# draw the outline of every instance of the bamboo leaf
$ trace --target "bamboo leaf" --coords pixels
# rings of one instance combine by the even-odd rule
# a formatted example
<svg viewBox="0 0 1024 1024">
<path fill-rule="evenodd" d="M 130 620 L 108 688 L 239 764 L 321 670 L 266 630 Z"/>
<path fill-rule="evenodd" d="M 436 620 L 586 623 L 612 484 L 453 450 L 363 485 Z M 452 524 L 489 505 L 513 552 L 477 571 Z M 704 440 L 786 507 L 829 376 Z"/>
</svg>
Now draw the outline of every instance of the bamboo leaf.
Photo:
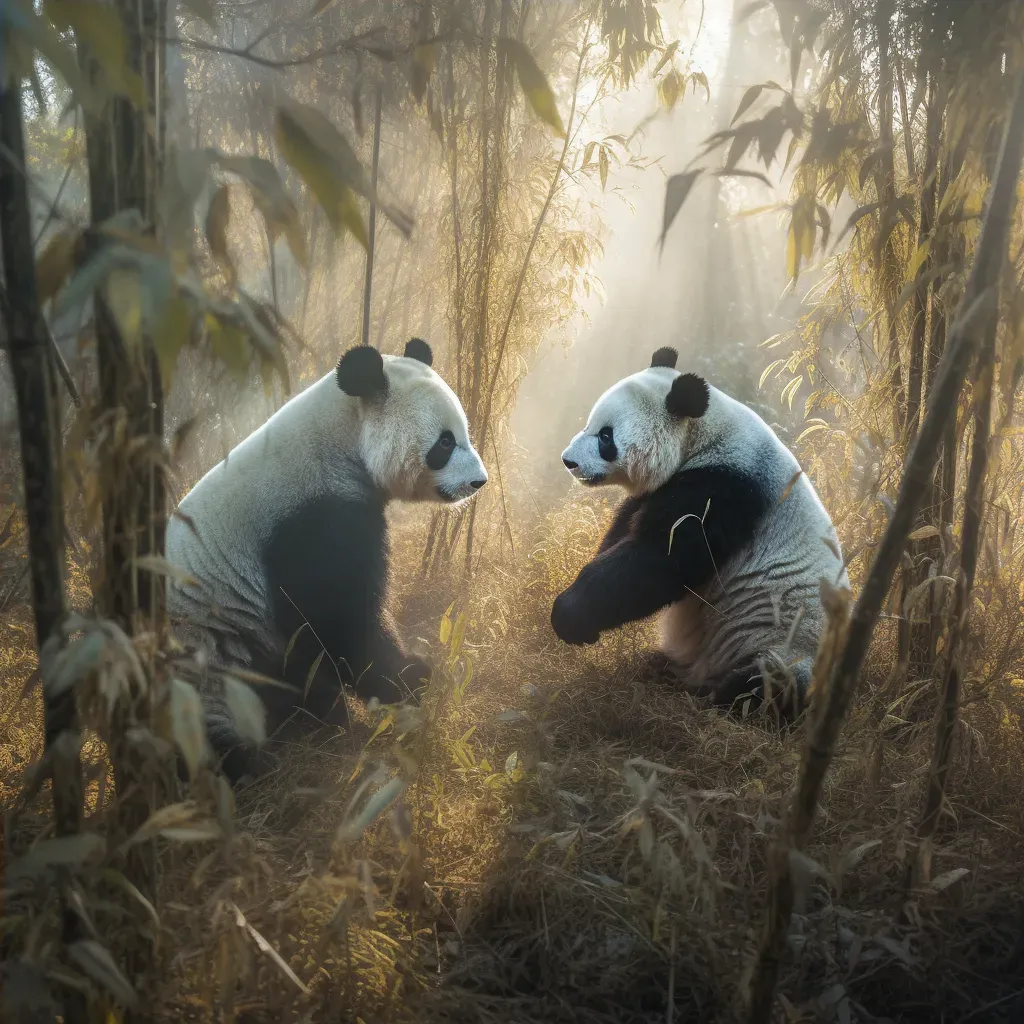
<svg viewBox="0 0 1024 1024">
<path fill-rule="evenodd" d="M 391 780 L 374 794 L 356 817 L 342 824 L 336 832 L 336 840 L 343 842 L 352 842 L 359 838 L 363 833 L 398 797 L 405 790 L 406 782 L 400 776 Z"/>
<path fill-rule="evenodd" d="M 791 219 L 787 235 L 786 266 L 788 280 L 796 280 L 799 269 L 800 247 L 797 231 L 796 218 L 795 214 Z"/>
<path fill-rule="evenodd" d="M 928 236 L 917 248 L 913 257 L 908 267 L 907 274 L 909 280 L 915 280 L 918 273 L 928 256 L 931 245 L 931 236 Z"/>
<path fill-rule="evenodd" d="M 850 230 L 857 226 L 862 219 L 870 214 L 878 211 L 880 203 L 873 203 L 864 205 L 854 210 L 845 225 L 842 231 L 836 239 L 833 248 L 834 249 Z"/>
<path fill-rule="evenodd" d="M 288 658 L 291 654 L 298 639 L 304 629 L 309 628 L 309 622 L 304 620 L 292 635 L 284 653 L 283 660 L 283 664 L 286 668 Z"/>
<path fill-rule="evenodd" d="M 607 181 L 609 167 L 609 163 L 607 150 L 603 145 L 599 149 L 599 173 L 602 189 L 605 189 Z"/>
<path fill-rule="evenodd" d="M 101 629 L 93 628 L 87 630 L 84 635 L 72 641 L 53 660 L 41 658 L 43 692 L 50 698 L 55 698 L 76 685 L 98 666 L 107 649 L 107 637 Z"/>
<path fill-rule="evenodd" d="M 244 739 L 257 745 L 263 743 L 266 738 L 266 729 L 265 725 L 266 713 L 263 702 L 254 690 L 239 680 L 230 676 L 225 676 L 223 681 L 225 702 L 240 735 Z"/>
<path fill-rule="evenodd" d="M 659 245 L 663 246 L 668 231 L 677 216 L 694 184 L 701 173 L 700 168 L 671 176 L 667 182 L 663 214 L 663 222 Z"/>
<path fill-rule="evenodd" d="M 168 561 L 164 556 L 154 555 L 143 555 L 132 559 L 135 567 L 154 574 L 168 577 L 181 584 L 199 586 L 198 581 L 179 567 Z"/>
<path fill-rule="evenodd" d="M 132 1008 L 137 1005 L 137 997 L 135 991 L 116 963 L 108 950 L 100 943 L 92 939 L 81 939 L 70 944 L 68 951 L 69 959 L 89 977 L 110 993 L 121 1006 Z"/>
<path fill-rule="evenodd" d="M 132 846 L 152 838 L 161 833 L 164 829 L 178 827 L 194 822 L 199 811 L 197 805 L 187 802 L 180 802 L 160 807 L 150 815 L 147 819 L 122 845 L 122 851 Z"/>
<path fill-rule="evenodd" d="M 452 602 L 443 614 L 439 630 L 439 639 L 442 645 L 446 645 L 451 637 L 452 625 L 451 615 L 456 602 Z"/>
<path fill-rule="evenodd" d="M 209 752 L 202 702 L 196 689 L 185 681 L 175 678 L 171 682 L 171 712 L 173 737 L 184 759 L 189 772 L 190 779 L 194 779 L 201 765 L 206 762 Z"/>
<path fill-rule="evenodd" d="M 819 422 L 807 427 L 798 437 L 796 441 L 798 445 L 803 442 L 806 438 L 819 431 L 828 429 L 828 423 Z"/>
<path fill-rule="evenodd" d="M 193 312 L 179 294 L 174 294 L 165 305 L 162 314 L 152 326 L 153 343 L 160 365 L 161 379 L 165 388 L 169 388 L 181 349 L 190 343 L 192 335 Z"/>
<path fill-rule="evenodd" d="M 326 653 L 326 650 L 322 648 L 318 655 L 312 663 L 307 674 L 304 687 L 304 700 L 308 699 L 309 693 L 314 679 Z"/>
<path fill-rule="evenodd" d="M 676 69 L 671 69 L 659 83 L 658 90 L 663 103 L 668 110 L 673 110 L 685 90 L 685 81 Z"/>
<path fill-rule="evenodd" d="M 798 375 L 789 382 L 784 389 L 781 396 L 782 400 L 786 402 L 791 411 L 794 397 L 804 379 L 802 375 Z"/>
<path fill-rule="evenodd" d="M 330 120 L 314 108 L 289 101 L 276 109 L 276 136 L 283 156 L 309 186 L 336 231 L 346 228 L 352 232 L 364 247 L 368 247 L 367 233 L 353 193 L 375 202 L 380 210 L 406 238 L 410 237 L 413 225 L 412 218 L 391 204 L 381 201 L 348 140 Z"/>
<path fill-rule="evenodd" d="M 760 95 L 764 88 L 762 84 L 757 84 L 748 88 L 742 97 L 730 124 L 735 124 L 738 119 L 750 108 Z"/>
<path fill-rule="evenodd" d="M 75 264 L 75 255 L 82 233 L 75 229 L 64 229 L 52 235 L 37 261 L 36 267 L 37 289 L 40 303 L 44 303 L 57 294 L 71 275 Z"/>
<path fill-rule="evenodd" d="M 958 867 L 945 872 L 937 876 L 928 884 L 927 888 L 933 892 L 937 892 L 945 890 L 958 881 L 970 874 L 970 869 L 965 867 Z"/>
<path fill-rule="evenodd" d="M 666 47 L 658 63 L 655 67 L 651 77 L 656 77 L 668 62 L 672 60 L 678 50 L 680 44 L 678 39 L 674 41 Z"/>
<path fill-rule="evenodd" d="M 74 835 L 59 837 L 38 842 L 22 856 L 12 861 L 7 868 L 6 877 L 9 882 L 19 878 L 37 877 L 48 869 L 55 867 L 69 868 L 101 860 L 106 851 L 106 843 L 103 837 L 93 832 L 84 832 Z"/>
<path fill-rule="evenodd" d="M 230 187 L 225 183 L 219 187 L 211 199 L 205 223 L 205 234 L 212 254 L 224 273 L 231 288 L 236 283 L 237 273 L 227 247 L 227 230 L 230 218 Z"/>
<path fill-rule="evenodd" d="M 528 102 L 536 114 L 553 129 L 558 137 L 564 138 L 566 133 L 558 111 L 554 95 L 546 77 L 540 69 L 528 48 L 520 42 L 505 38 L 498 41 L 498 46 L 515 65 L 521 87 Z"/>
<path fill-rule="evenodd" d="M 786 362 L 786 358 L 781 358 L 772 362 L 763 372 L 759 381 L 758 388 L 760 390 L 771 373 Z"/>
</svg>

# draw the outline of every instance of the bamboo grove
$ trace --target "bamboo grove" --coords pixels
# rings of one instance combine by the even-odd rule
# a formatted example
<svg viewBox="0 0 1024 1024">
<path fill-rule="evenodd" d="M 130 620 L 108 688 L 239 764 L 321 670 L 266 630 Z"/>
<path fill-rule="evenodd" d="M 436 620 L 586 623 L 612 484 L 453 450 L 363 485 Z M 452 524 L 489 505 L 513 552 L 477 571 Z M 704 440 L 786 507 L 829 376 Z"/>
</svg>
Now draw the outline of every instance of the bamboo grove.
<svg viewBox="0 0 1024 1024">
<path fill-rule="evenodd" d="M 882 848 L 888 857 L 869 916 L 937 930 L 922 902 L 963 880 L 967 867 L 943 872 L 958 785 L 968 792 L 976 765 L 1018 762 L 1024 709 L 1024 445 L 1016 397 L 1024 375 L 1024 230 L 1019 200 L 1024 137 L 1024 13 L 1009 0 L 736 0 L 722 95 L 693 55 L 708 14 L 703 0 L 674 5 L 656 0 L 291 0 L 237 4 L 204 0 L 14 0 L 0 7 L 0 329 L 17 409 L 17 444 L 1 448 L 0 557 L 19 546 L 13 574 L 0 564 L 0 615 L 24 604 L 31 672 L 3 674 L 3 685 L 41 708 L 40 739 L 5 811 L 0 933 L 6 1006 L 15 1020 L 109 1021 L 195 1019 L 580 1020 L 652 1019 L 711 1012 L 721 1020 L 881 1019 L 887 985 L 835 967 L 833 954 L 794 956 L 807 902 L 843 903 L 842 875 Z M 613 189 L 618 168 L 638 169 L 665 200 L 658 247 L 678 245 L 682 211 L 703 202 L 707 294 L 692 314 L 705 335 L 692 357 L 773 410 L 836 522 L 853 591 L 821 585 L 829 623 L 815 664 L 813 708 L 796 731 L 771 741 L 660 700 L 630 668 L 614 670 L 607 707 L 567 686 L 571 671 L 592 682 L 607 666 L 560 653 L 545 638 L 551 594 L 598 534 L 602 505 L 535 494 L 510 422 L 541 341 L 569 333 L 591 291 L 606 235 L 585 191 Z M 413 333 L 436 339 L 436 366 L 464 404 L 474 441 L 498 486 L 454 514 L 436 512 L 402 535 L 400 591 L 439 634 L 433 692 L 422 709 L 370 710 L 364 746 L 308 768 L 264 800 L 236 795 L 211 769 L 193 663 L 169 635 L 163 529 L 181 494 L 234 444 L 359 340 L 396 352 Z M 724 312 L 717 288 L 743 289 L 736 248 L 718 233 L 727 186 L 754 207 L 767 188 L 782 200 L 742 213 L 778 221 L 778 247 L 750 254 L 745 270 L 785 277 L 789 328 L 764 340 L 731 336 L 758 317 Z M 647 168 L 642 136 L 604 132 L 600 106 L 649 84 L 665 118 L 706 99 L 717 128 L 665 184 Z M 898 794 L 899 816 L 843 831 L 841 788 Z M 772 41 L 789 78 L 744 81 L 743 36 L 755 22 Z M 773 781 L 707 783 L 732 742 Z M 225 679 L 252 740 L 266 739 L 240 670 Z M 286 852 L 268 833 L 309 835 L 311 819 L 328 839 Z M 870 941 L 911 974 L 909 952 L 880 929 Z M 491 857 L 449 901 L 475 844 Z M 839 830 L 847 851 L 827 867 L 812 857 Z M 1015 1013 L 1012 971 L 988 1008 Z M 667 9 L 686 11 L 689 37 L 671 38 Z M 529 1002 L 556 975 L 573 995 Z M 925 1005 L 929 977 L 919 969 L 907 1005 Z M 640 633 L 598 653 L 633 658 Z M 512 753 L 497 755 L 501 730 L 521 730 Z M 660 756 L 621 751 L 649 736 Z M 453 995 L 441 980 L 444 961 L 460 980 Z"/>
</svg>

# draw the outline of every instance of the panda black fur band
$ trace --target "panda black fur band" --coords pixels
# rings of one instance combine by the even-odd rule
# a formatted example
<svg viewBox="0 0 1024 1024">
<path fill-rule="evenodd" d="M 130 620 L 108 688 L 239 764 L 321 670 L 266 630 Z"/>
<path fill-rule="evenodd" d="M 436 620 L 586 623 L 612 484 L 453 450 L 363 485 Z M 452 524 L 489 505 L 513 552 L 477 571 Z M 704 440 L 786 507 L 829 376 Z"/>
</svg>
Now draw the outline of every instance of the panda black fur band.
<svg viewBox="0 0 1024 1024">
<path fill-rule="evenodd" d="M 661 612 L 662 648 L 688 687 L 724 705 L 764 696 L 763 664 L 775 691 L 789 687 L 788 711 L 801 707 L 824 622 L 819 590 L 822 577 L 834 585 L 849 586 L 832 520 L 794 457 L 760 416 L 695 375 L 675 373 L 676 353 L 670 349 L 658 349 L 649 368 L 616 383 L 597 400 L 586 425 L 561 455 L 566 468 L 583 484 L 618 484 L 628 491 L 594 557 L 553 604 L 551 622 L 556 635 L 569 644 L 594 644 L 602 633 Z"/>
<path fill-rule="evenodd" d="M 289 685 L 260 687 L 270 733 L 302 706 L 306 722 L 343 717 L 345 705 L 339 682 L 351 683 L 358 697 L 392 704 L 412 694 L 429 676 L 428 666 L 405 653 L 386 608 L 389 550 L 385 510 L 389 500 L 461 502 L 486 482 L 487 473 L 469 438 L 466 416 L 455 394 L 431 368 L 432 354 L 426 341 L 411 339 L 403 357 L 385 356 L 367 345 L 350 348 L 333 370 L 287 403 L 200 480 L 184 498 L 167 526 L 167 558 L 199 583 L 197 587 L 171 581 L 167 603 L 178 640 L 205 653 L 209 662 L 224 672 L 240 666 Z M 256 751 L 241 736 L 216 678 L 201 683 L 210 742 L 232 782 L 252 770 Z"/>
</svg>

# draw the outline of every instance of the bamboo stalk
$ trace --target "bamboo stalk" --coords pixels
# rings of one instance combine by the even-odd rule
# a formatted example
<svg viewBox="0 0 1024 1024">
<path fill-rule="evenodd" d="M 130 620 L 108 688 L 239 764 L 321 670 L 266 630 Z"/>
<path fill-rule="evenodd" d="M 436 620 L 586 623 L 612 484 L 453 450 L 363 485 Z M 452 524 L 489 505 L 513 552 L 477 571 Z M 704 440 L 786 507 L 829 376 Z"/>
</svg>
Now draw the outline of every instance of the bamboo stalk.
<svg viewBox="0 0 1024 1024">
<path fill-rule="evenodd" d="M 376 217 L 376 202 L 371 199 L 370 204 L 363 304 L 362 341 L 363 346 L 369 344 L 373 268 L 374 264 Z M 376 91 L 375 106 L 371 177 L 373 193 L 376 194 L 378 177 L 382 104 L 382 89 L 379 85 Z"/>
<path fill-rule="evenodd" d="M 0 140 L 5 156 L 0 161 L 0 220 L 4 287 L 0 292 L 0 302 L 8 341 L 18 412 L 33 609 L 41 669 L 44 648 L 52 647 L 65 614 L 64 591 L 64 532 L 60 461 L 60 425 L 53 366 L 49 351 L 50 337 L 38 301 L 26 171 L 20 88 L 18 83 L 0 77 Z M 84 789 L 79 756 L 80 744 L 74 690 L 70 689 L 54 701 L 48 697 L 44 681 L 44 759 L 52 784 L 56 836 L 69 836 L 78 833 L 82 822 Z M 73 994 L 64 1005 L 63 1020 L 76 1023 L 88 1019 L 85 1002 Z M 63 914 L 63 942 L 70 943 L 79 937 L 78 917 L 67 908 Z"/>
</svg>

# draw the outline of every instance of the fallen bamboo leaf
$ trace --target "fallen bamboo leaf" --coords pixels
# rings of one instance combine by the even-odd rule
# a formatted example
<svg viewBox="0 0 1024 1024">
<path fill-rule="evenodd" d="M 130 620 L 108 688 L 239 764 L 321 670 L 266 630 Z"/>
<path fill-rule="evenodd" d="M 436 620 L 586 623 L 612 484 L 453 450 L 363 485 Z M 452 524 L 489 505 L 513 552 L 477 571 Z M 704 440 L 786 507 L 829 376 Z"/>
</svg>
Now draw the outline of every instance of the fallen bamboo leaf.
<svg viewBox="0 0 1024 1024">
<path fill-rule="evenodd" d="M 261 952 L 268 956 L 272 961 L 293 984 L 304 994 L 308 995 L 310 990 L 299 978 L 273 947 L 248 921 L 240 909 L 234 903 L 229 901 L 228 906 L 234 914 L 236 926 L 249 934 Z"/>
</svg>

